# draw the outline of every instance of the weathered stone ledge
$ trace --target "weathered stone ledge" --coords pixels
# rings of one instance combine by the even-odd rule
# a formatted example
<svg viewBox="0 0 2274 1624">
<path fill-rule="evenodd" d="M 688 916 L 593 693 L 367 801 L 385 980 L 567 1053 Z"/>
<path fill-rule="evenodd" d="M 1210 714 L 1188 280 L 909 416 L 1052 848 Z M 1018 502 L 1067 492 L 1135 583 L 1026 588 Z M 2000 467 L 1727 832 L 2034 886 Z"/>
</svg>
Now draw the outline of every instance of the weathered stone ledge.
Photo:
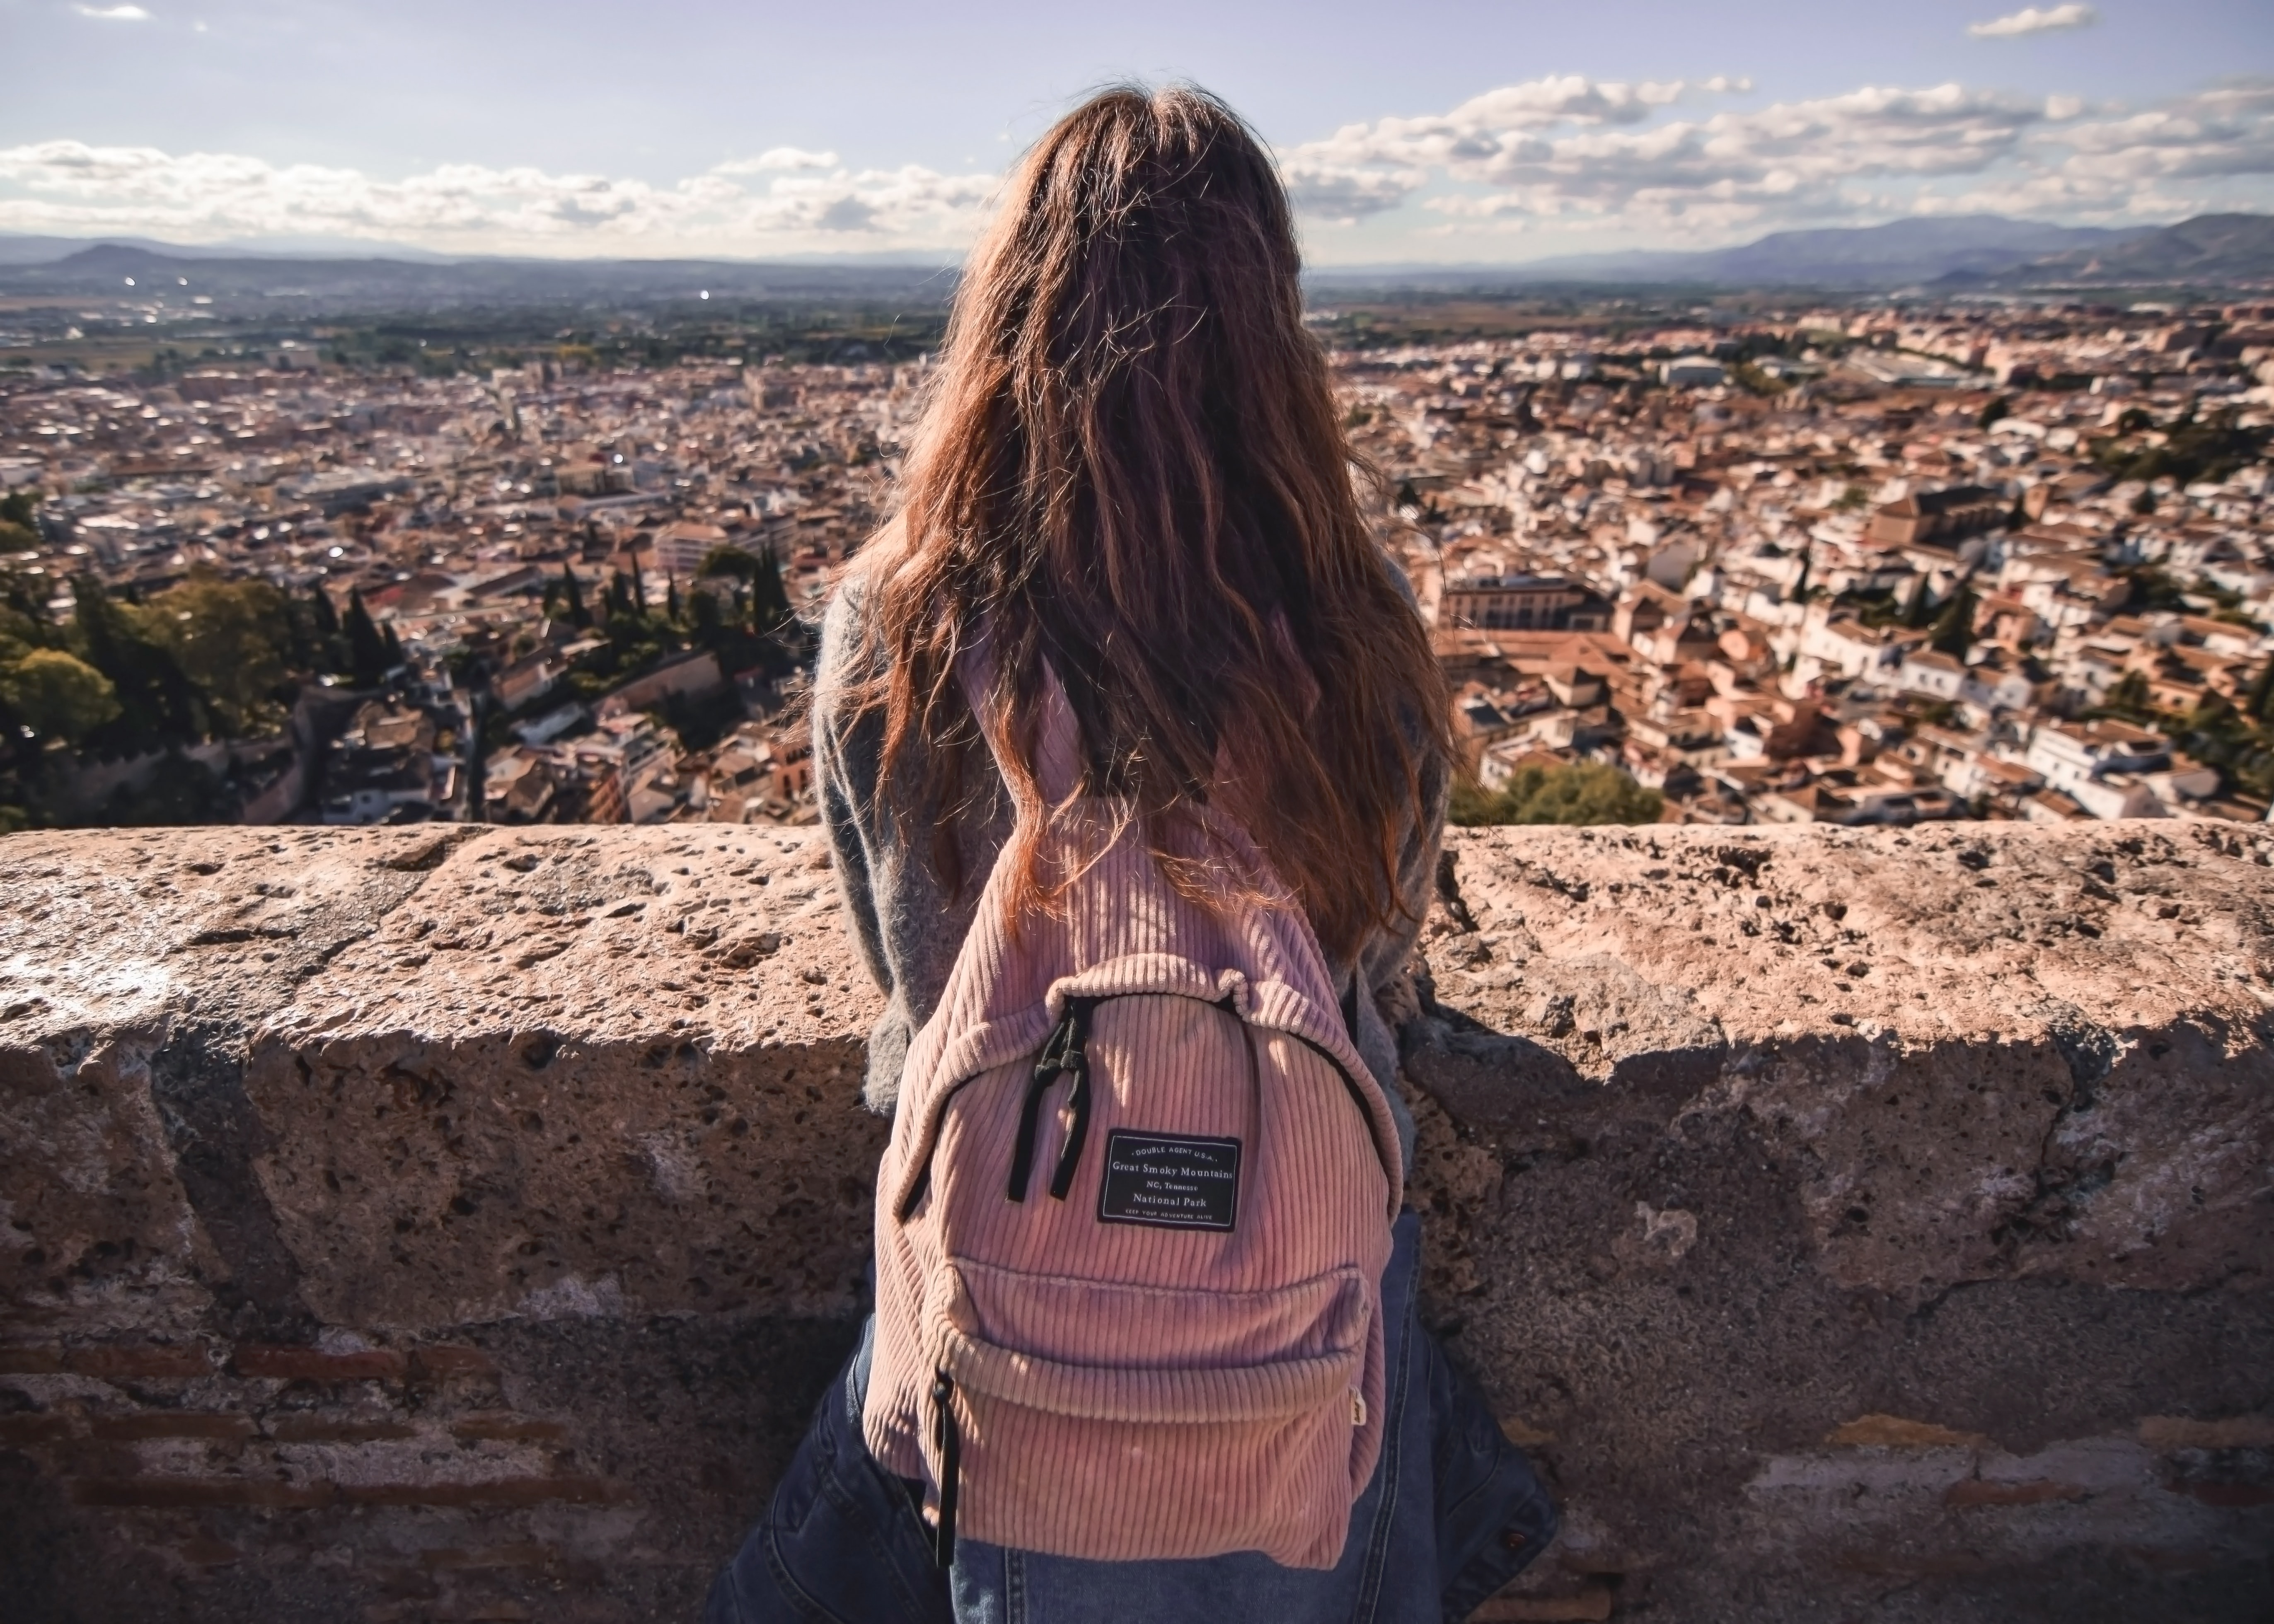
<svg viewBox="0 0 2274 1624">
<path fill-rule="evenodd" d="M 856 1105 L 862 1040 L 876 1006 L 840 923 L 824 848 L 807 833 L 691 829 L 128 831 L 0 839 L 0 1590 L 51 1618 L 682 1617 L 757 1508 L 861 1312 L 871 1172 L 883 1127 Z M 2274 831 L 2145 823 L 2078 829 L 1487 831 L 1456 836 L 1422 969 L 1402 996 L 1429 1220 L 1427 1312 L 1567 1497 L 1568 1537 L 1498 1617 L 1683 1619 L 2257 1618 L 2274 1568 Z"/>
</svg>

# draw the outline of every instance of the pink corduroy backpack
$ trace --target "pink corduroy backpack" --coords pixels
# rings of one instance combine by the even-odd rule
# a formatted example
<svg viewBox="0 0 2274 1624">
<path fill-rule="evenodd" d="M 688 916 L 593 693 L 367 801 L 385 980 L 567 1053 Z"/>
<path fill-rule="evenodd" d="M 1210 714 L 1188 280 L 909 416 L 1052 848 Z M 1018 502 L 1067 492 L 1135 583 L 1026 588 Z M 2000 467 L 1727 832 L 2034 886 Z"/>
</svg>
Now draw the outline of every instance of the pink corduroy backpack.
<svg viewBox="0 0 2274 1624">
<path fill-rule="evenodd" d="M 885 1468 L 926 1484 L 943 1565 L 958 1537 L 1070 1557 L 1126 1561 L 1258 1551 L 1291 1568 L 1332 1568 L 1381 1447 L 1384 1382 L 1381 1286 L 1402 1192 L 1401 1155 L 1391 1111 L 1346 1029 L 1322 954 L 1303 912 L 1245 834 L 1215 812 L 1187 854 L 1228 876 L 1221 906 L 1198 906 L 1171 887 L 1134 824 L 1086 799 L 1039 838 L 1063 840 L 1069 821 L 1096 834 L 1061 909 L 1011 921 L 1005 910 L 1009 856 L 998 859 L 933 1016 L 912 1041 L 877 1190 L 876 1331 L 863 1432 Z M 1036 776 L 1052 802 L 1074 785 L 1079 734 L 1063 690 L 1049 682 Z"/>
</svg>

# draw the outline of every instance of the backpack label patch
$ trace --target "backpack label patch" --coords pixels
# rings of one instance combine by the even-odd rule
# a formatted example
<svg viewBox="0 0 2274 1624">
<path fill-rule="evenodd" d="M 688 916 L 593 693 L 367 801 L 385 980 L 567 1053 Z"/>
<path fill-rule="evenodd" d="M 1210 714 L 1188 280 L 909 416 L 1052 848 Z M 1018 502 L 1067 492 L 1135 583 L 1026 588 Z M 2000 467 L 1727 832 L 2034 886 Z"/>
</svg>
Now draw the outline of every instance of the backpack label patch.
<svg viewBox="0 0 2274 1624">
<path fill-rule="evenodd" d="M 1178 1137 L 1118 1129 L 1108 1135 L 1098 1213 L 1099 1221 L 1170 1228 L 1232 1231 L 1236 1219 L 1241 1144 L 1238 1139 Z"/>
</svg>

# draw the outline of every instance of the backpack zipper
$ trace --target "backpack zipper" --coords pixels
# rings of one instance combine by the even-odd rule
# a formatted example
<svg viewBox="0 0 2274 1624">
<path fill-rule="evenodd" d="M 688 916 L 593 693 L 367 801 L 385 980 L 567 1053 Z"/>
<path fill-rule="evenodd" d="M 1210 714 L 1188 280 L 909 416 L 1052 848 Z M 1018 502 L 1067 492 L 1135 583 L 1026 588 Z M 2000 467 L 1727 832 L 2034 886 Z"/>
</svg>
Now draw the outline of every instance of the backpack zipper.
<svg viewBox="0 0 2274 1624">
<path fill-rule="evenodd" d="M 1073 1117 L 1050 1186 L 1053 1199 L 1065 1199 L 1087 1137 L 1090 1110 L 1087 1043 L 1091 1016 L 1103 997 L 1069 997 L 1060 1022 L 1046 1041 L 1029 1083 L 1019 1122 L 1006 1194 L 1010 1201 L 1024 1203 L 1031 1181 L 1043 1096 L 1061 1074 L 1070 1074 L 1073 1080 L 1067 1101 Z"/>
<path fill-rule="evenodd" d="M 1021 1105 L 1006 1193 L 1008 1200 L 1023 1204 L 1031 1184 L 1043 1097 L 1061 1074 L 1071 1074 L 1074 1079 L 1066 1101 L 1073 1114 L 1068 1133 L 1049 1185 L 1053 1199 L 1066 1199 L 1086 1142 L 1091 1108 L 1087 1045 L 1091 1018 L 1099 1004 L 1122 997 L 1148 996 L 1193 996 L 1173 993 L 1116 993 L 1067 998 L 1064 1015 L 1043 1043 Z M 1284 1032 L 1330 1064 L 1365 1122 L 1374 1121 L 1366 1097 L 1341 1060 L 1322 1044 L 1299 1032 Z M 931 1168 L 929 1161 L 897 1208 L 898 1221 L 907 1223 L 930 1188 Z M 1220 999 L 1197 999 L 1223 1011 L 1252 1033 L 1252 1025 L 1239 1011 L 1232 994 Z M 972 1079 L 965 1078 L 948 1092 L 950 1097 Z"/>
<path fill-rule="evenodd" d="M 941 1458 L 937 1516 L 934 1542 L 935 1564 L 943 1570 L 953 1565 L 960 1482 L 960 1434 L 953 1407 L 954 1383 L 944 1367 L 937 1367 L 931 1394 L 934 1408 L 934 1442 Z"/>
</svg>

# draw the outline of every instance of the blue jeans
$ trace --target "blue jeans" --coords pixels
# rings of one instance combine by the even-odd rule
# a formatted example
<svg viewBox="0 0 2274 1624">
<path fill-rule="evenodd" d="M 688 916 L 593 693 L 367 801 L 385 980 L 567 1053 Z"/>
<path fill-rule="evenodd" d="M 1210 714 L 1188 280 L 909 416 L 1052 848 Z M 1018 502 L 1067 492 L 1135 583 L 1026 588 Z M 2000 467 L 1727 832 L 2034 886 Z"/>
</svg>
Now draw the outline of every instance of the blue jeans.
<svg viewBox="0 0 2274 1624">
<path fill-rule="evenodd" d="M 1555 1534 L 1556 1511 L 1520 1451 L 1506 1440 L 1480 1392 L 1452 1366 L 1415 1317 L 1419 1218 L 1403 1214 L 1383 1289 L 1390 1411 L 1375 1476 L 1354 1506 L 1343 1559 L 1332 1571 L 1286 1568 L 1254 1552 L 1197 1560 L 1103 1563 L 957 1540 L 953 1568 L 937 1569 L 911 1486 L 877 1466 L 862 1442 L 860 1420 L 869 1365 L 869 1335 L 825 1398 L 765 1515 L 711 1590 L 705 1624 L 1113 1624 L 1137 1616 L 1153 1624 L 1209 1624 L 1239 1615 L 1276 1624 L 1456 1624 L 1540 1554 Z"/>
</svg>

